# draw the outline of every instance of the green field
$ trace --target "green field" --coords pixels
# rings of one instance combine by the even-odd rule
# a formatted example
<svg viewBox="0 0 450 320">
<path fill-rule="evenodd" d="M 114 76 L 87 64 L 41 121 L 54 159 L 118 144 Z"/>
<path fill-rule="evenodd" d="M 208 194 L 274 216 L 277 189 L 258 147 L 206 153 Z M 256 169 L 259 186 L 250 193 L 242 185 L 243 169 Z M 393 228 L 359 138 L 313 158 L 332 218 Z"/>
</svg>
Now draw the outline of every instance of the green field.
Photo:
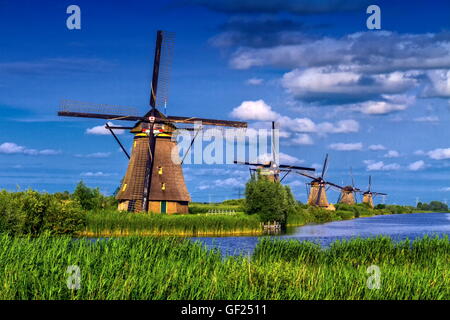
<svg viewBox="0 0 450 320">
<path fill-rule="evenodd" d="M 35 238 L 12 237 L 3 235 L 0 240 L 0 299 L 450 299 L 450 242 L 448 238 L 436 239 L 426 238 L 412 242 L 393 243 L 390 238 L 358 239 L 347 242 L 334 242 L 329 249 L 321 249 L 318 245 L 306 242 L 261 240 L 252 256 L 222 257 L 219 252 L 207 250 L 199 244 L 179 238 L 127 237 L 93 242 L 85 239 L 75 240 L 69 237 L 52 237 L 42 236 Z M 380 271 L 379 289 L 369 288 L 367 284 L 372 274 L 366 272 L 371 265 L 376 265 Z M 67 281 L 74 283 L 72 275 L 66 273 L 68 266 L 77 266 L 80 271 L 79 290 L 67 288 Z"/>
</svg>

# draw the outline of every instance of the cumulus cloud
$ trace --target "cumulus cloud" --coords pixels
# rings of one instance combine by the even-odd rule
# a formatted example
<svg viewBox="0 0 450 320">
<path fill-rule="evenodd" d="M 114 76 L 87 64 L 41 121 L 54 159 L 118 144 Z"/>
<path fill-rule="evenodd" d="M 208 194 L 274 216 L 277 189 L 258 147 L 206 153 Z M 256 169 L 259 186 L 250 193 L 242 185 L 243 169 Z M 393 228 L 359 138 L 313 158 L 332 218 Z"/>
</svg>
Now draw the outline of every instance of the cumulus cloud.
<svg viewBox="0 0 450 320">
<path fill-rule="evenodd" d="M 400 153 L 398 151 L 394 150 L 390 150 L 383 156 L 386 158 L 396 158 L 400 157 Z"/>
<path fill-rule="evenodd" d="M 429 80 L 429 83 L 424 90 L 424 96 L 431 97 L 439 97 L 446 98 L 450 97 L 450 70 L 431 70 L 426 73 Z"/>
<path fill-rule="evenodd" d="M 293 144 L 298 145 L 310 145 L 314 144 L 314 142 L 310 135 L 306 134 L 296 134 L 296 135 L 291 141 Z"/>
<path fill-rule="evenodd" d="M 372 144 L 374 145 L 370 145 L 368 148 L 369 150 L 374 151 L 386 150 L 386 147 L 380 144 Z"/>
<path fill-rule="evenodd" d="M 440 160 L 446 159 L 450 159 L 450 148 L 437 148 L 426 153 L 431 159 Z"/>
<path fill-rule="evenodd" d="M 293 156 L 280 152 L 278 153 L 279 161 L 281 164 L 285 164 L 290 165 L 303 163 L 304 161 Z M 265 163 L 269 162 L 273 160 L 273 155 L 268 153 L 266 154 L 259 155 L 257 159 L 250 159 L 250 162 L 254 162 Z"/>
<path fill-rule="evenodd" d="M 99 126 L 94 126 L 96 127 L 86 129 L 86 134 L 99 135 L 107 135 L 111 134 L 109 130 L 105 128 L 105 125 L 101 125 Z M 115 130 L 115 134 L 122 134 L 125 132 L 122 130 Z M 108 125 L 111 126 L 118 126 L 120 125 L 116 125 L 111 122 L 108 122 Z"/>
<path fill-rule="evenodd" d="M 396 163 L 386 164 L 382 161 L 366 160 L 363 162 L 365 163 L 367 167 L 366 168 L 367 171 L 393 171 L 398 170 L 402 167 L 400 165 Z"/>
<path fill-rule="evenodd" d="M 306 69 L 295 69 L 285 74 L 282 79 L 282 86 L 296 98 L 308 101 L 316 101 L 328 103 L 335 101 L 340 102 L 344 102 L 380 98 L 382 94 L 392 94 L 401 93 L 410 88 L 414 87 L 417 83 L 413 76 L 405 72 L 394 72 L 386 74 L 380 74 L 370 75 L 348 70 L 337 70 L 326 67 L 315 67 Z"/>
<path fill-rule="evenodd" d="M 423 160 L 419 160 L 419 161 L 414 162 L 408 165 L 408 170 L 415 171 L 421 170 L 421 169 L 425 168 L 425 162 Z"/>
<path fill-rule="evenodd" d="M 316 133 L 320 134 L 339 133 L 349 133 L 358 132 L 360 128 L 359 124 L 356 120 L 350 119 L 341 120 L 335 123 L 327 122 L 316 123 L 312 120 L 308 118 L 293 118 L 281 115 L 273 110 L 271 106 L 265 103 L 264 100 L 259 100 L 255 101 L 245 101 L 241 103 L 241 105 L 233 109 L 230 115 L 238 119 L 243 120 L 270 121 L 277 121 L 281 126 L 287 130 L 299 133 Z M 282 134 L 287 134 L 287 131 Z"/>
<path fill-rule="evenodd" d="M 27 148 L 11 142 L 6 142 L 1 144 L 0 145 L 0 154 L 17 154 L 34 155 L 32 156 L 39 155 L 56 155 L 61 153 L 61 151 L 51 149 L 47 149 L 39 150 Z"/>
<path fill-rule="evenodd" d="M 295 45 L 277 45 L 267 48 L 239 48 L 232 57 L 230 62 L 231 66 L 237 69 L 245 69 L 258 66 L 275 66 L 293 69 L 298 68 L 308 68 L 330 66 L 340 66 L 342 70 L 375 74 L 387 73 L 402 70 L 411 70 L 444 69 L 450 67 L 450 35 L 444 32 L 440 33 L 412 34 L 391 32 L 387 31 L 373 32 L 368 31 L 351 34 L 339 38 L 325 37 L 318 39 L 311 39 Z"/>
<path fill-rule="evenodd" d="M 277 119 L 280 115 L 272 110 L 271 106 L 267 105 L 263 100 L 259 100 L 255 101 L 246 101 L 242 102 L 239 106 L 233 109 L 230 116 L 243 120 L 248 120 L 269 121 L 273 121 Z"/>
<path fill-rule="evenodd" d="M 342 151 L 358 151 L 362 150 L 363 146 L 363 144 L 359 142 L 360 143 L 334 143 L 329 145 L 328 147 L 333 150 Z"/>
<path fill-rule="evenodd" d="M 358 111 L 365 114 L 372 115 L 382 115 L 389 114 L 394 112 L 401 111 L 406 109 L 415 102 L 415 97 L 411 96 L 403 95 L 381 95 L 382 100 L 372 101 L 372 100 L 350 105 L 350 110 Z"/>
</svg>

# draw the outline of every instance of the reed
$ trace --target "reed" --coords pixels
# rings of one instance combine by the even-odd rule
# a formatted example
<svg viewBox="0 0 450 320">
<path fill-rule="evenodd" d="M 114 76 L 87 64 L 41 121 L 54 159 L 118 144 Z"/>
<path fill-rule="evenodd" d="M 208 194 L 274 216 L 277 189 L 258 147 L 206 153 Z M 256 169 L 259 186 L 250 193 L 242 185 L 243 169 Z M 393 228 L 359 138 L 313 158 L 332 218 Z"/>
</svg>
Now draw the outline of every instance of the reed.
<svg viewBox="0 0 450 320">
<path fill-rule="evenodd" d="M 263 230 L 257 217 L 243 214 L 234 215 L 218 214 L 208 215 L 204 214 L 170 215 L 142 213 L 135 213 L 121 212 L 113 210 L 107 211 L 89 212 L 86 217 L 86 229 L 78 235 L 94 237 L 117 236 L 128 236 L 132 235 L 151 236 L 214 236 L 237 235 L 255 235 L 262 234 Z"/>
<path fill-rule="evenodd" d="M 132 237 L 93 241 L 85 239 L 74 240 L 69 237 L 54 237 L 22 238 L 3 235 L 0 239 L 0 299 L 207 299 L 450 299 L 450 243 L 448 238 L 427 238 L 397 243 L 388 238 L 364 239 L 336 242 L 325 250 L 313 243 L 281 240 L 263 240 L 258 243 L 253 256 L 224 257 L 216 250 L 208 250 L 200 244 L 179 238 Z M 66 284 L 68 276 L 65 272 L 70 264 L 80 267 L 81 277 L 79 290 L 68 289 Z M 381 289 L 369 289 L 366 284 L 368 277 L 367 268 L 375 263 L 381 270 Z"/>
</svg>

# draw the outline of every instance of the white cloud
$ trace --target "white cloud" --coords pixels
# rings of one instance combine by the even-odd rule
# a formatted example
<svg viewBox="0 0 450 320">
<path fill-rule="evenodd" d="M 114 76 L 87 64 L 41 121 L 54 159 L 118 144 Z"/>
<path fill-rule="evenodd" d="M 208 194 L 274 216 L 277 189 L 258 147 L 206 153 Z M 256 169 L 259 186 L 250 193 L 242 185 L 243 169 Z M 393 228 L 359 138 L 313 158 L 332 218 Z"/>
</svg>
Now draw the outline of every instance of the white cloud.
<svg viewBox="0 0 450 320">
<path fill-rule="evenodd" d="M 440 148 L 427 152 L 427 154 L 431 159 L 440 160 L 446 159 L 450 159 L 450 148 Z"/>
<path fill-rule="evenodd" d="M 380 144 L 373 144 L 375 145 L 371 145 L 367 148 L 372 151 L 386 150 L 386 147 Z"/>
<path fill-rule="evenodd" d="M 450 70 L 430 70 L 432 71 L 427 71 L 427 75 L 430 83 L 424 90 L 424 95 L 428 97 L 450 97 Z"/>
<path fill-rule="evenodd" d="M 415 152 L 414 150 L 414 155 L 425 155 L 426 153 L 422 150 L 416 150 Z"/>
<path fill-rule="evenodd" d="M 241 105 L 233 109 L 230 116 L 243 120 L 248 120 L 271 121 L 275 121 L 280 115 L 272 110 L 271 106 L 267 105 L 262 99 L 255 101 L 245 101 L 241 103 Z"/>
<path fill-rule="evenodd" d="M 335 144 L 330 144 L 328 147 L 333 150 L 342 151 L 358 151 L 362 150 L 363 146 L 363 144 L 361 143 L 333 143 Z"/>
<path fill-rule="evenodd" d="M 59 151 L 51 149 L 44 149 L 42 150 L 30 149 L 23 146 L 18 145 L 15 143 L 9 142 L 5 142 L 0 145 L 0 154 L 15 154 L 36 155 L 56 155 L 61 153 L 61 151 Z"/>
<path fill-rule="evenodd" d="M 314 144 L 314 142 L 310 135 L 306 134 L 297 134 L 294 139 L 291 140 L 292 143 L 296 145 L 310 145 Z"/>
<path fill-rule="evenodd" d="M 450 191 L 450 187 L 443 187 L 445 188 L 441 188 L 440 191 L 449 192 Z"/>
<path fill-rule="evenodd" d="M 290 165 L 295 164 L 299 164 L 304 162 L 304 160 L 299 159 L 293 156 L 280 152 L 279 155 L 279 160 L 280 164 L 285 164 Z M 256 160 L 254 159 L 250 159 L 250 162 L 256 162 L 265 163 L 269 162 L 273 160 L 273 155 L 268 153 L 266 154 L 260 155 Z"/>
<path fill-rule="evenodd" d="M 231 187 L 242 186 L 244 183 L 238 179 L 234 178 L 228 178 L 226 179 L 218 179 L 214 181 L 214 183 L 216 186 L 223 187 Z"/>
<path fill-rule="evenodd" d="M 383 156 L 386 158 L 396 158 L 400 157 L 400 153 L 398 151 L 394 150 L 390 150 Z"/>
<path fill-rule="evenodd" d="M 94 126 L 96 127 L 86 129 L 86 134 L 99 135 L 107 135 L 111 134 L 109 130 L 105 128 L 105 125 L 101 125 L 99 126 Z M 117 134 L 123 134 L 124 132 L 124 130 L 115 130 L 114 133 Z M 108 122 L 108 125 L 117 127 L 120 125 L 116 125 L 111 122 Z"/>
<path fill-rule="evenodd" d="M 399 164 L 395 163 L 390 164 L 386 164 L 382 161 L 378 161 L 378 162 L 371 160 L 366 160 L 363 162 L 367 165 L 366 170 L 369 171 L 389 171 L 398 170 L 402 167 Z"/>
<path fill-rule="evenodd" d="M 318 67 L 320 68 L 295 69 L 285 74 L 282 79 L 282 84 L 285 89 L 297 98 L 301 99 L 324 100 L 336 98 L 340 99 L 360 97 L 366 98 L 370 96 L 378 96 L 382 94 L 390 94 L 401 93 L 417 84 L 417 81 L 407 73 L 398 71 L 387 74 L 379 74 L 371 75 L 345 70 L 337 70 L 326 67 Z M 373 103 L 373 106 L 369 106 L 368 113 L 374 108 L 387 108 L 388 106 Z"/>
<path fill-rule="evenodd" d="M 110 156 L 112 154 L 109 152 L 94 152 L 96 153 L 84 154 L 76 154 L 75 157 L 84 158 L 106 158 Z"/>
<path fill-rule="evenodd" d="M 414 162 L 409 165 L 408 164 L 408 169 L 412 171 L 417 171 L 422 169 L 425 168 L 425 162 L 423 160 L 419 160 L 419 161 Z"/>
<path fill-rule="evenodd" d="M 251 78 L 246 81 L 246 84 L 251 85 L 260 85 L 262 84 L 264 80 L 259 78 Z"/>
<path fill-rule="evenodd" d="M 100 172 L 102 171 L 97 171 L 99 172 L 89 172 L 81 173 L 81 176 L 90 177 L 103 177 L 110 176 L 111 174 Z"/>
</svg>

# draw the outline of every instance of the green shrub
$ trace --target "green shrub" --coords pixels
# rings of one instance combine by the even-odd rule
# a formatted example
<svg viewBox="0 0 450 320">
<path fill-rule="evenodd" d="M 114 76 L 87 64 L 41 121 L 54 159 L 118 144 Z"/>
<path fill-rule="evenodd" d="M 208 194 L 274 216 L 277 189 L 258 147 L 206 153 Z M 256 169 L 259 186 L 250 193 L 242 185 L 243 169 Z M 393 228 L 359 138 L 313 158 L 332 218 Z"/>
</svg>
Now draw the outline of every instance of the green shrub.
<svg viewBox="0 0 450 320">
<path fill-rule="evenodd" d="M 354 211 L 338 210 L 337 209 L 336 213 L 342 220 L 346 220 L 353 219 L 355 216 Z"/>
<path fill-rule="evenodd" d="M 293 214 L 297 208 L 296 207 L 296 202 L 289 187 L 281 185 L 279 182 L 274 182 L 269 180 L 264 176 L 259 176 L 257 180 L 253 178 L 247 183 L 245 193 L 246 198 L 245 205 L 245 213 L 250 214 L 257 214 L 262 222 L 276 221 L 286 226 L 289 214 Z"/>
</svg>

